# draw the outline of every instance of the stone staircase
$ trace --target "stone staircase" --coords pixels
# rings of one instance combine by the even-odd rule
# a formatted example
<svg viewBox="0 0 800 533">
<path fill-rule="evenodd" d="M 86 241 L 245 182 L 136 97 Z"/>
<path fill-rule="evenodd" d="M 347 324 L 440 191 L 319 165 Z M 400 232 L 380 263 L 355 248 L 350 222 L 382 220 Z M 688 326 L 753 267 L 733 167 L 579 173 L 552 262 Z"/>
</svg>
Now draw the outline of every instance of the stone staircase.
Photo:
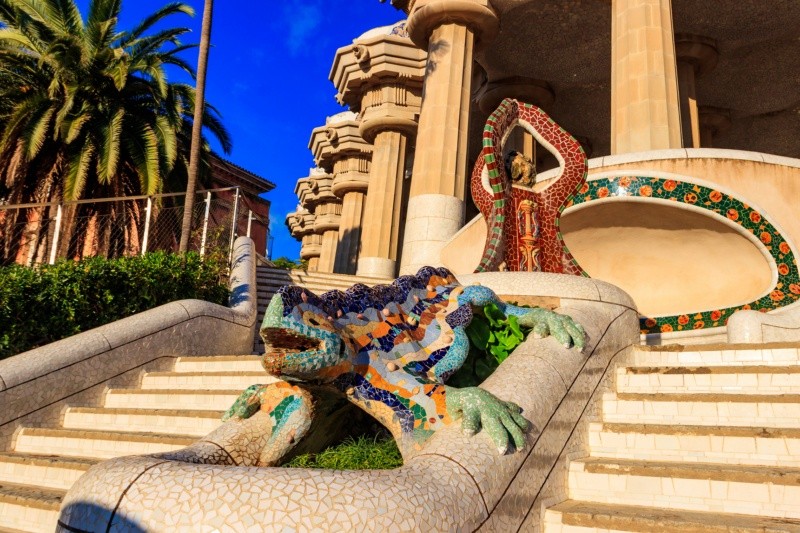
<svg viewBox="0 0 800 533">
<path fill-rule="evenodd" d="M 143 372 L 139 388 L 106 390 L 101 406 L 71 406 L 65 409 L 59 425 L 54 427 L 23 427 L 17 432 L 12 451 L 0 452 L 0 531 L 55 531 L 61 499 L 71 486 L 92 464 L 119 456 L 155 453 L 184 448 L 220 426 L 222 414 L 246 387 L 256 383 L 267 383 L 274 380 L 265 374 L 256 355 L 232 355 L 207 357 L 178 357 L 171 372 Z M 288 284 L 301 285 L 318 294 L 334 289 L 345 289 L 358 282 L 373 285 L 387 280 L 342 275 L 280 270 L 258 266 L 257 277 L 260 322 L 271 297 L 280 286 Z M 259 338 L 255 347 L 256 353 L 264 352 Z"/>
<path fill-rule="evenodd" d="M 361 283 L 368 286 L 379 284 L 392 283 L 392 279 L 377 278 L 339 274 L 278 269 L 266 266 L 257 266 L 258 303 L 258 324 L 263 320 L 263 316 L 271 298 L 279 288 L 285 285 L 296 285 L 304 287 L 318 295 L 331 290 L 339 290 L 343 291 L 357 283 Z M 263 343 L 259 335 L 255 336 L 253 354 L 262 354 L 264 350 Z"/>
<path fill-rule="evenodd" d="M 603 394 L 601 421 L 588 426 L 589 457 L 570 461 L 568 476 L 568 500 L 548 509 L 545 514 L 545 532 L 631 531 L 644 532 L 757 531 L 800 531 L 800 359 L 796 345 L 746 346 L 724 345 L 687 351 L 638 348 L 616 370 L 614 391 Z"/>
<path fill-rule="evenodd" d="M 108 389 L 100 407 L 69 407 L 64 411 L 60 425 L 56 427 L 25 427 L 18 431 L 12 451 L 0 452 L 0 531 L 55 531 L 61 498 L 75 481 L 92 465 L 102 460 L 125 455 L 155 453 L 179 449 L 192 443 L 220 425 L 222 412 L 228 408 L 244 388 L 256 383 L 266 383 L 274 379 L 266 376 L 256 356 L 178 357 L 171 372 L 144 372 L 139 389 Z"/>
</svg>

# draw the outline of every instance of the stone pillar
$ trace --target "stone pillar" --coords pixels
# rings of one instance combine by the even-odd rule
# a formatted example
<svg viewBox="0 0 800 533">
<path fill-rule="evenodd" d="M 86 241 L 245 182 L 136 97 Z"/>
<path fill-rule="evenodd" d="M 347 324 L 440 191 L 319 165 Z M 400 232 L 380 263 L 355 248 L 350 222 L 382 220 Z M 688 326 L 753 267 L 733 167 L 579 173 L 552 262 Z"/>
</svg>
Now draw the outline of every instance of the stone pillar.
<svg viewBox="0 0 800 533">
<path fill-rule="evenodd" d="M 710 148 L 714 147 L 714 138 L 720 133 L 730 128 L 731 124 L 730 110 L 709 106 L 701 106 L 699 109 L 699 118 L 701 146 L 706 148 Z"/>
<path fill-rule="evenodd" d="M 333 189 L 334 194 L 342 200 L 341 222 L 339 227 L 338 244 L 334 272 L 355 275 L 360 253 L 360 244 L 363 228 L 364 202 L 369 181 L 368 169 L 370 161 L 362 159 L 353 158 L 340 162 L 338 166 L 344 166 L 345 164 L 362 163 L 364 167 L 343 173 L 341 169 L 335 170 Z"/>
<path fill-rule="evenodd" d="M 343 112 L 328 118 L 325 126 L 313 130 L 309 146 L 318 165 L 333 176 L 331 187 L 332 194 L 341 200 L 336 250 L 330 272 L 355 275 L 363 222 L 363 212 L 364 196 L 368 188 L 372 147 L 361 137 L 358 118 L 354 112 Z"/>
<path fill-rule="evenodd" d="M 404 23 L 370 33 L 354 41 L 353 45 L 338 50 L 330 77 L 338 89 L 338 100 L 360 114 L 360 135 L 373 146 L 367 193 L 364 203 L 364 220 L 357 271 L 359 275 L 381 277 L 394 277 L 398 271 L 396 265 L 401 249 L 401 230 L 405 215 L 404 179 L 405 175 L 408 143 L 415 133 L 422 95 L 422 85 L 425 74 L 426 56 L 407 36 Z"/>
<path fill-rule="evenodd" d="M 407 133 L 387 129 L 377 134 L 374 141 L 373 164 L 364 216 L 366 222 L 362 235 L 362 253 L 358 263 L 358 274 L 366 276 L 391 277 L 396 276 L 396 265 L 400 243 L 401 214 L 403 205 L 403 186 L 407 141 Z"/>
<path fill-rule="evenodd" d="M 333 273 L 336 252 L 341 214 L 341 202 L 332 192 L 333 177 L 322 169 L 313 169 L 308 177 L 297 181 L 295 192 L 300 199 L 301 205 L 313 214 L 313 232 L 319 239 L 309 239 L 309 245 L 319 243 L 319 257 L 318 262 L 314 262 L 315 271 Z"/>
<path fill-rule="evenodd" d="M 718 53 L 716 43 L 713 39 L 687 34 L 677 34 L 675 40 L 680 96 L 682 130 L 684 147 L 698 148 L 702 146 L 701 141 L 701 131 L 699 111 L 696 93 L 696 80 L 711 71 L 716 66 L 718 59 Z"/>
<path fill-rule="evenodd" d="M 408 33 L 416 45 L 428 51 L 428 57 L 407 212 L 400 274 L 413 273 L 423 265 L 441 265 L 440 253 L 444 245 L 463 225 L 468 178 L 467 143 L 474 47 L 478 41 L 488 42 L 496 35 L 500 21 L 486 0 L 416 0 L 411 8 L 408 24 Z"/>
<path fill-rule="evenodd" d="M 676 148 L 681 148 L 681 124 L 671 6 L 671 0 L 612 0 L 612 23 L 611 154 Z"/>
<path fill-rule="evenodd" d="M 319 256 L 321 251 L 321 242 L 314 233 L 314 215 L 300 205 L 296 211 L 287 215 L 286 219 L 286 223 L 292 236 L 297 239 L 301 240 L 300 258 L 309 262 L 308 271 L 317 270 Z"/>
</svg>

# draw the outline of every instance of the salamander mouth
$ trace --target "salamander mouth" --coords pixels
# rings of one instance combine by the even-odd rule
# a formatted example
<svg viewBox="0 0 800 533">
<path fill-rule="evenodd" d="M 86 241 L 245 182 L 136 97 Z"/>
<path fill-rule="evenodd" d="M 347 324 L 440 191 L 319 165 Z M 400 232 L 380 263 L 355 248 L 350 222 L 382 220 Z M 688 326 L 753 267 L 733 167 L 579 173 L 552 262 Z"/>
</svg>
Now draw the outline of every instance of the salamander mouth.
<svg viewBox="0 0 800 533">
<path fill-rule="evenodd" d="M 266 371 L 273 375 L 278 376 L 283 374 L 285 360 L 287 356 L 307 351 L 319 349 L 321 345 L 321 340 L 305 336 L 286 328 L 267 328 L 262 331 L 262 335 L 265 345 L 265 351 L 262 361 L 262 365 Z"/>
</svg>

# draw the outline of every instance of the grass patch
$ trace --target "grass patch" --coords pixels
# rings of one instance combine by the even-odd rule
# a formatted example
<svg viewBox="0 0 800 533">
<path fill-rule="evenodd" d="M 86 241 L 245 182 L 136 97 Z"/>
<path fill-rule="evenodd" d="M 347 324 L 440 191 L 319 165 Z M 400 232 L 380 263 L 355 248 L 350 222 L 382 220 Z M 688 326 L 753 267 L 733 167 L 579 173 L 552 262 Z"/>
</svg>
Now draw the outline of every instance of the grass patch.
<svg viewBox="0 0 800 533">
<path fill-rule="evenodd" d="M 394 439 L 389 435 L 384 434 L 373 436 L 361 435 L 357 437 L 349 437 L 339 444 L 328 448 L 318 453 L 303 454 L 295 457 L 282 466 L 300 468 L 318 468 L 344 470 L 383 469 L 392 469 L 403 465 L 402 457 Z"/>
</svg>

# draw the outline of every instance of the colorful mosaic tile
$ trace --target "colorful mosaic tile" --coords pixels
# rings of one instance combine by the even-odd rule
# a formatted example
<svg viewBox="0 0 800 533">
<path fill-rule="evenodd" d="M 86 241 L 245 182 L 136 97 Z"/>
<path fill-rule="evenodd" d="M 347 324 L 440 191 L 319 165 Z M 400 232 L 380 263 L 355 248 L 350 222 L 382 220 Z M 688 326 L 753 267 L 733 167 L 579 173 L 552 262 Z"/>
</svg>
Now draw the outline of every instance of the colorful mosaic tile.
<svg viewBox="0 0 800 533">
<path fill-rule="evenodd" d="M 538 107 L 511 99 L 505 99 L 487 121 L 483 133 L 483 149 L 474 167 L 471 179 L 472 198 L 488 222 L 488 231 L 483 256 L 476 272 L 496 271 L 504 260 L 508 271 L 539 271 L 583 275 L 582 271 L 569 252 L 558 229 L 560 215 L 570 197 L 586 181 L 587 169 L 586 156 L 579 142 Z M 502 141 L 506 133 L 520 121 L 527 123 L 553 148 L 564 161 L 560 176 L 540 192 L 514 184 L 508 176 L 503 162 Z M 482 177 L 485 168 L 488 173 L 490 192 L 483 187 Z"/>
<path fill-rule="evenodd" d="M 480 286 L 460 286 L 450 272 L 425 266 L 414 276 L 403 276 L 391 284 L 371 288 L 358 284 L 344 292 L 332 291 L 319 296 L 299 286 L 283 286 L 273 298 L 265 314 L 261 330 L 266 350 L 262 363 L 270 374 L 338 389 L 352 402 L 365 410 L 393 433 L 404 455 L 414 451 L 437 430 L 461 418 L 464 430 L 473 434 L 480 426 L 490 435 L 501 452 L 507 449 L 511 440 L 519 448 L 526 425 L 515 405 L 503 401 L 476 387 L 459 389 L 445 385 L 446 380 L 463 365 L 469 350 L 469 341 L 464 328 L 471 322 L 474 309 L 493 303 L 506 314 L 518 316 L 519 323 L 543 335 L 551 334 L 561 343 L 582 349 L 585 341 L 583 329 L 571 319 L 548 310 L 517 307 L 503 302 L 488 288 Z M 275 450 L 270 450 L 270 457 L 283 453 L 302 432 L 301 420 L 294 413 L 310 412 L 311 400 L 298 388 L 281 383 L 250 387 L 227 413 L 227 417 L 248 418 L 260 409 L 270 415 L 275 431 L 282 431 L 282 437 L 274 440 Z"/>
<path fill-rule="evenodd" d="M 740 226 L 759 240 L 775 262 L 778 276 L 776 283 L 765 296 L 744 305 L 680 315 L 641 318 L 640 323 L 642 333 L 662 333 L 724 326 L 735 311 L 751 309 L 766 312 L 794 303 L 800 296 L 800 274 L 795 256 L 789 245 L 774 225 L 761 213 L 734 197 L 717 190 L 688 181 L 647 176 L 634 176 L 624 175 L 594 180 L 584 183 L 566 207 L 593 201 L 616 197 L 637 197 L 682 203 L 710 211 Z"/>
</svg>

